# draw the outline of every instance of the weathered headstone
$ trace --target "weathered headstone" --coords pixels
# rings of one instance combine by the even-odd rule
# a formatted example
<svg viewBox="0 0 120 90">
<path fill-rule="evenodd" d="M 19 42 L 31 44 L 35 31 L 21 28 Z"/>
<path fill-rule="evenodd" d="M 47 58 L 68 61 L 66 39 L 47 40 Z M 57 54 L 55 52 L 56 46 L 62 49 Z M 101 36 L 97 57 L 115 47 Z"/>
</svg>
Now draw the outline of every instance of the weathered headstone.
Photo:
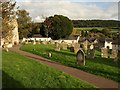
<svg viewBox="0 0 120 90">
<path fill-rule="evenodd" d="M 104 58 L 108 58 L 108 49 L 103 47 L 102 49 L 101 47 L 101 57 Z"/>
<path fill-rule="evenodd" d="M 48 53 L 48 57 L 51 57 L 53 55 L 50 53 Z"/>
<path fill-rule="evenodd" d="M 28 44 L 28 40 L 25 40 L 25 44 Z"/>
<path fill-rule="evenodd" d="M 56 42 L 55 45 L 55 51 L 60 51 L 60 47 L 59 43 Z"/>
<path fill-rule="evenodd" d="M 95 53 L 94 47 L 93 43 L 92 46 L 91 44 L 87 52 L 87 58 L 92 58 L 93 60 L 95 56 L 94 52 Z"/>
<path fill-rule="evenodd" d="M 76 43 L 74 45 L 74 52 L 77 53 L 78 52 L 80 48 L 80 44 Z"/>
<path fill-rule="evenodd" d="M 94 51 L 95 53 L 94 49 L 88 49 L 87 54 L 87 58 L 90 58 L 94 59 L 95 57 Z"/>
<path fill-rule="evenodd" d="M 43 41 L 42 44 L 47 44 L 47 41 Z"/>
<path fill-rule="evenodd" d="M 118 52 L 116 49 L 112 49 L 112 55 L 111 53 L 110 58 L 114 59 L 117 58 Z"/>
<path fill-rule="evenodd" d="M 60 45 L 60 49 L 67 50 L 67 44 L 64 42 L 63 41 Z"/>
<path fill-rule="evenodd" d="M 74 47 L 72 45 L 70 48 L 70 52 L 74 52 Z"/>
<path fill-rule="evenodd" d="M 85 65 L 85 55 L 82 49 L 80 49 L 77 53 L 77 63 L 81 65 Z"/>
<path fill-rule="evenodd" d="M 36 43 L 34 39 L 33 44 L 34 46 Z"/>
</svg>

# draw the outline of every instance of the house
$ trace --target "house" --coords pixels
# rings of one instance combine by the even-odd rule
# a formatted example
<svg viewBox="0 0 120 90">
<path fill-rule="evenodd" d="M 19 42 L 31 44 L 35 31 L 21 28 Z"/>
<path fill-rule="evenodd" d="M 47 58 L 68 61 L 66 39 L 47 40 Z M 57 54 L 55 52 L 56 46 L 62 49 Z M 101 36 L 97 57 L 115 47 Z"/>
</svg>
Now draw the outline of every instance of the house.
<svg viewBox="0 0 120 90">
<path fill-rule="evenodd" d="M 118 49 L 116 50 L 120 51 L 120 37 L 115 40 L 113 40 L 112 45 L 113 50 L 114 49 Z"/>
<path fill-rule="evenodd" d="M 112 45 L 113 39 L 111 38 L 106 38 L 105 40 L 104 47 L 107 48 L 112 49 Z"/>
</svg>

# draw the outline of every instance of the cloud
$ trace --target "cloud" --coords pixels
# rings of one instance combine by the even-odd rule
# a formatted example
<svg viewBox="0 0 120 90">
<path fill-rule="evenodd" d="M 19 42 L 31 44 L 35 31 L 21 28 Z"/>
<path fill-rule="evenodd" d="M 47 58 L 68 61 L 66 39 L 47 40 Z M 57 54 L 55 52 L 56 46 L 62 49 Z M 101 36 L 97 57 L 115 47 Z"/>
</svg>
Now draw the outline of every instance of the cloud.
<svg viewBox="0 0 120 90">
<path fill-rule="evenodd" d="M 69 1 L 70 0 L 56 0 L 58 1 L 54 0 L 44 0 L 46 1 L 40 0 L 38 3 L 38 0 L 24 0 L 24 2 L 18 2 L 18 4 L 20 7 L 20 9 L 26 9 L 30 14 L 30 15 L 33 19 L 33 20 L 38 22 L 39 21 L 43 21 L 44 18 L 42 16 L 46 17 L 53 16 L 55 14 L 59 14 L 64 15 L 68 17 L 73 20 L 74 19 L 117 19 L 118 15 L 117 3 L 114 3 L 104 9 L 101 8 L 101 7 L 94 3 L 87 4 L 84 2 L 77 2 L 77 3 Z"/>
</svg>

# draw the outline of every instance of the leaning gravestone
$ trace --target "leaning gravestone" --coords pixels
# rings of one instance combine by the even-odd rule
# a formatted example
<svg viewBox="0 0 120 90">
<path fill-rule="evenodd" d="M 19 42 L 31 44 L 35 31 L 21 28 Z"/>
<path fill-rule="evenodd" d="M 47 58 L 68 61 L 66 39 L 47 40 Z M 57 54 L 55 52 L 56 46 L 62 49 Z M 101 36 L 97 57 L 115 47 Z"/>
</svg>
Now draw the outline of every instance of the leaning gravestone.
<svg viewBox="0 0 120 90">
<path fill-rule="evenodd" d="M 85 65 L 85 55 L 82 49 L 80 49 L 77 53 L 77 63 L 81 65 Z"/>
<path fill-rule="evenodd" d="M 117 58 L 118 52 L 116 49 L 112 49 L 112 55 L 111 53 L 110 58 L 114 59 Z"/>
<path fill-rule="evenodd" d="M 102 49 L 101 47 L 101 57 L 104 58 L 108 58 L 108 49 L 103 47 Z"/>
</svg>

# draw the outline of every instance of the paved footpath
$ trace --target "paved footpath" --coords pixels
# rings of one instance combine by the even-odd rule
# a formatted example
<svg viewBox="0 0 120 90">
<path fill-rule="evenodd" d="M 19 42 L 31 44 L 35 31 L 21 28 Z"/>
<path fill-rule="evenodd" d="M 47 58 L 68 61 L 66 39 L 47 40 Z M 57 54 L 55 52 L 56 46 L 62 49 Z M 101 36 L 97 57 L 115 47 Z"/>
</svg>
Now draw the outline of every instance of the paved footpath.
<svg viewBox="0 0 120 90">
<path fill-rule="evenodd" d="M 14 51 L 21 54 L 22 55 L 32 58 L 35 60 L 37 60 L 41 62 L 42 63 L 47 64 L 47 65 L 55 68 L 65 72 L 66 73 L 67 73 L 78 78 L 80 78 L 80 79 L 88 82 L 95 85 L 96 86 L 100 88 L 102 88 L 106 90 L 108 88 L 110 89 L 107 90 L 110 90 L 111 87 L 113 89 L 111 90 L 115 89 L 113 90 L 120 90 L 120 83 L 118 84 L 117 82 L 110 80 L 107 79 L 100 76 L 98 76 L 85 72 L 81 70 L 76 69 L 71 67 L 65 66 L 59 63 L 52 61 L 49 60 L 40 56 L 27 52 L 20 50 L 19 51 L 20 46 L 15 46 L 9 50 Z"/>
</svg>

